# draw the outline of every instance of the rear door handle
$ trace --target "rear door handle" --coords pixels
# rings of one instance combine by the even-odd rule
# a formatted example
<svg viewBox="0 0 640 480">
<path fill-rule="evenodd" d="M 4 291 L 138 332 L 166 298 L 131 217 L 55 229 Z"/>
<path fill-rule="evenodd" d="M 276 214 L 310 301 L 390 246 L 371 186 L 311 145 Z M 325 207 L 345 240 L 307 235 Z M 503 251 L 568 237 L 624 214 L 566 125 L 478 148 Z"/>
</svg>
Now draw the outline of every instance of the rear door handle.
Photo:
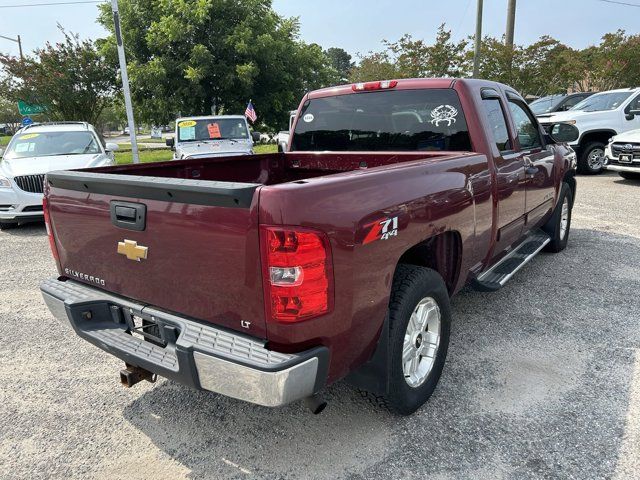
<svg viewBox="0 0 640 480">
<path fill-rule="evenodd" d="M 122 228 L 137 231 L 144 231 L 146 227 L 146 205 L 141 203 L 115 201 L 110 202 L 110 214 L 112 225 Z"/>
</svg>

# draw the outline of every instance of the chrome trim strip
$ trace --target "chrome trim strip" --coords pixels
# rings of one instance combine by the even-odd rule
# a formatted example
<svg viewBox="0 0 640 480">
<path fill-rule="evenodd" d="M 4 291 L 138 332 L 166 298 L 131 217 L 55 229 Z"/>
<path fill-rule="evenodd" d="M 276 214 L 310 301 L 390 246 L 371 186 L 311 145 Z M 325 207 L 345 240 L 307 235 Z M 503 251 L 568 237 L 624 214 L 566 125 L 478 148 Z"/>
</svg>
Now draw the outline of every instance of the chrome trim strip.
<svg viewBox="0 0 640 480">
<path fill-rule="evenodd" d="M 274 407 L 284 405 L 309 396 L 313 394 L 318 367 L 318 359 L 314 357 L 284 370 L 275 372 L 268 372 L 262 371 L 198 352 L 194 352 L 194 359 L 201 387 L 205 389 L 238 399 L 265 406 Z"/>
<path fill-rule="evenodd" d="M 495 282 L 502 286 L 504 286 L 508 280 L 510 280 L 522 267 L 528 263 L 552 240 L 549 236 L 543 233 L 541 234 L 534 233 L 533 235 L 524 241 L 506 255 L 498 262 L 489 269 L 476 278 L 480 282 L 487 281 L 492 276 L 498 267 L 507 261 L 520 255 L 519 249 L 525 245 L 532 241 L 540 240 L 540 245 L 532 252 L 526 255 L 515 269 L 504 275 L 499 275 L 499 279 Z"/>
<path fill-rule="evenodd" d="M 636 173 L 640 174 L 640 166 L 636 167 L 631 167 L 607 164 L 603 167 L 604 169 L 619 172 L 629 172 Z"/>
<path fill-rule="evenodd" d="M 49 294 L 45 292 L 41 292 L 46 305 L 49 309 L 55 318 L 59 320 L 62 323 L 71 328 L 71 324 L 68 317 L 65 306 L 64 301 Z"/>
<path fill-rule="evenodd" d="M 505 283 L 513 277 L 521 268 L 532 260 L 552 239 L 548 238 L 543 241 L 543 242 L 535 251 L 528 255 L 526 259 L 521 263 L 511 272 L 507 275 L 499 282 L 503 287 Z"/>
</svg>

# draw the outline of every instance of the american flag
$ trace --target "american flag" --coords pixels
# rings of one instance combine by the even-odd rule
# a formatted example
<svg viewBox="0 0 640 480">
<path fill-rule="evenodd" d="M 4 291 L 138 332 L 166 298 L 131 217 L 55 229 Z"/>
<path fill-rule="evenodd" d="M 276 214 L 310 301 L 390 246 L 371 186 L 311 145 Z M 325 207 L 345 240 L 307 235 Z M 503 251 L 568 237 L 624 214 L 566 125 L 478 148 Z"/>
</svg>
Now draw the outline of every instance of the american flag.
<svg viewBox="0 0 640 480">
<path fill-rule="evenodd" d="M 253 105 L 251 101 L 250 101 L 247 106 L 245 112 L 245 116 L 254 124 L 257 119 L 257 115 Z"/>
</svg>

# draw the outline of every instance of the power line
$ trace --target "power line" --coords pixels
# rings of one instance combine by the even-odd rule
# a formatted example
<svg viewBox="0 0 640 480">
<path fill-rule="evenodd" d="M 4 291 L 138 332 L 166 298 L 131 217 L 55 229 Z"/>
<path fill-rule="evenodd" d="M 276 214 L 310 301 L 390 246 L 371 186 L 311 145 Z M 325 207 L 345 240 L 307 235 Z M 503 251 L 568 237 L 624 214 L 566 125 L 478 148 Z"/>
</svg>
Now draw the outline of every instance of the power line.
<svg viewBox="0 0 640 480">
<path fill-rule="evenodd" d="M 48 6 L 65 5 L 88 4 L 92 4 L 105 3 L 105 0 L 81 0 L 77 1 L 56 2 L 48 3 L 44 3 L 24 4 L 4 5 L 0 5 L 0 8 L 12 8 L 31 7 Z"/>
<path fill-rule="evenodd" d="M 601 2 L 615 4 L 640 8 L 640 4 L 637 4 L 625 2 L 614 0 L 596 0 Z"/>
</svg>

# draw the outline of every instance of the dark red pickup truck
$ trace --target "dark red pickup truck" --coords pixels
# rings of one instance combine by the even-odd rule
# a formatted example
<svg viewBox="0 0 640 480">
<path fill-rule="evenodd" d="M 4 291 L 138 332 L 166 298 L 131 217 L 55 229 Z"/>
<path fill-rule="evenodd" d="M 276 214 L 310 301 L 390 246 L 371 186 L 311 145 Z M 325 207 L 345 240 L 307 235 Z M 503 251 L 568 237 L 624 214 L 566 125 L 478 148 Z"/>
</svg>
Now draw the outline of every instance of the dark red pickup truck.
<svg viewBox="0 0 640 480">
<path fill-rule="evenodd" d="M 556 124 L 545 134 L 519 94 L 505 85 L 476 80 L 418 79 L 347 85 L 308 93 L 301 103 L 286 153 L 178 161 L 49 173 L 46 178 L 44 208 L 49 237 L 60 275 L 40 285 L 45 301 L 56 317 L 70 324 L 77 334 L 127 363 L 120 376 L 125 386 L 160 375 L 188 385 L 272 407 L 305 398 L 316 412 L 323 407 L 317 396 L 324 386 L 345 378 L 397 413 L 412 413 L 430 397 L 442 372 L 448 345 L 451 319 L 449 299 L 469 282 L 482 290 L 496 290 L 543 248 L 557 253 L 566 246 L 575 191 L 575 153 L 564 144 L 577 134 L 573 125 Z"/>
</svg>

